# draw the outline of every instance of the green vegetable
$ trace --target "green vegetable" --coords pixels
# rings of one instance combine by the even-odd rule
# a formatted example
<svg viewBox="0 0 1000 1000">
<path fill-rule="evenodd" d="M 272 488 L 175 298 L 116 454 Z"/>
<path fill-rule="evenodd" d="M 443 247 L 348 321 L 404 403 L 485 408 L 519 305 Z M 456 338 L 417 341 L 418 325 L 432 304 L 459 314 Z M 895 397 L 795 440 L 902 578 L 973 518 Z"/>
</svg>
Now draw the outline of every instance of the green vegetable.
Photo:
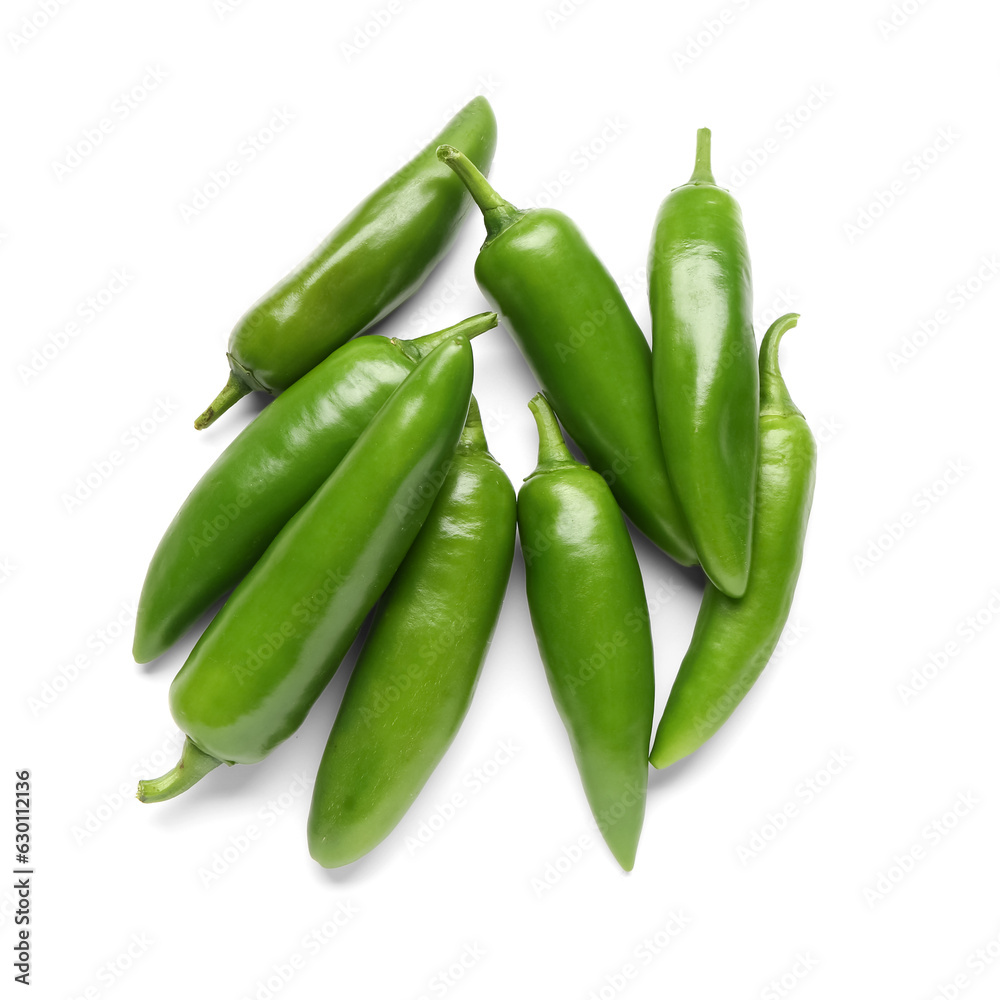
<svg viewBox="0 0 1000 1000">
<path fill-rule="evenodd" d="M 571 459 L 550 406 L 540 394 L 530 403 L 539 431 L 539 465 L 522 487 L 518 499 L 518 525 L 525 562 L 527 596 L 534 630 L 554 700 L 568 732 L 587 797 L 601 833 L 621 866 L 629 871 L 633 866 L 645 809 L 654 688 L 652 640 L 642 578 L 627 528 L 608 486 L 599 474 Z"/>
<path fill-rule="evenodd" d="M 672 191 L 659 210 L 649 255 L 648 269 L 652 330 L 653 382 L 667 473 L 685 515 L 700 562 L 713 585 L 734 598 L 745 590 L 750 563 L 758 437 L 757 425 L 758 379 L 752 320 L 752 296 L 750 262 L 738 202 L 715 184 L 710 167 L 710 131 L 699 130 L 696 163 L 690 182 Z"/>
<path fill-rule="evenodd" d="M 266 294 L 239 321 L 230 335 L 228 357 L 231 370 L 229 381 L 212 405 L 194 423 L 201 430 L 250 391 L 279 394 L 348 340 L 390 313 L 421 286 L 450 246 L 472 202 L 459 181 L 435 159 L 435 148 L 444 141 L 463 145 L 483 171 L 489 170 L 496 144 L 496 120 L 486 98 L 476 97 L 457 113 L 423 151 L 380 186 L 343 221 L 310 256 Z"/>
<path fill-rule="evenodd" d="M 369 610 L 386 588 L 426 518 L 456 446 L 469 407 L 473 370 L 471 346 L 466 338 L 457 335 L 435 349 L 399 387 L 320 489 L 289 521 L 206 630 L 170 688 L 172 715 L 191 745 L 176 768 L 161 778 L 139 783 L 139 799 L 157 802 L 181 793 L 218 763 L 256 763 L 296 730 L 345 655 Z"/>
<path fill-rule="evenodd" d="M 311 856 L 326 868 L 346 865 L 371 851 L 397 825 L 449 747 L 466 715 L 500 610 L 511 567 L 516 527 L 515 495 L 509 480 L 489 453 L 475 400 L 447 476 L 424 525 L 380 603 L 376 618 L 349 683 L 318 770 L 309 819 L 308 837 Z"/>
<path fill-rule="evenodd" d="M 548 209 L 520 211 L 498 196 L 467 156 L 448 145 L 437 152 L 468 187 L 484 215 L 487 236 L 474 267 L 477 283 L 513 336 L 566 429 L 586 455 L 592 467 L 606 479 L 624 512 L 648 537 L 683 565 L 697 560 L 680 507 L 671 492 L 660 443 L 653 395 L 650 349 L 614 280 L 567 215 Z"/>
<path fill-rule="evenodd" d="M 815 480 L 816 445 L 807 423 L 790 398 L 778 365 L 778 346 L 783 334 L 797 323 L 798 315 L 790 314 L 777 319 L 764 337 L 760 354 L 760 444 L 752 560 L 747 588 L 742 598 L 731 599 L 710 584 L 706 588 L 690 647 L 681 665 L 656 734 L 649 760 L 658 768 L 666 767 L 694 751 L 718 730 L 742 700 L 765 667 L 781 635 L 790 610 L 800 569 Z"/>
<path fill-rule="evenodd" d="M 496 314 L 484 313 L 444 330 L 410 342 L 371 335 L 352 340 L 310 371 L 265 409 L 235 439 L 200 480 L 177 513 L 157 547 L 146 576 L 138 606 L 133 651 L 136 662 L 146 662 L 162 654 L 247 573 L 288 520 L 306 503 L 340 462 L 383 405 L 421 359 L 440 344 L 459 334 L 472 338 L 496 325 Z"/>
</svg>

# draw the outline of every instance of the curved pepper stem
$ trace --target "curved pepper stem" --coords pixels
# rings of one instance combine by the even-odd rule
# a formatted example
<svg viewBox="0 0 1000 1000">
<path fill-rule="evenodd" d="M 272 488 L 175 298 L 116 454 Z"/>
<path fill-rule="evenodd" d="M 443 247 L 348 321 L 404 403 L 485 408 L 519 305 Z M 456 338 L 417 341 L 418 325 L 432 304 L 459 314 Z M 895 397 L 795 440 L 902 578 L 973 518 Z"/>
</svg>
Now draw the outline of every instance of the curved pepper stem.
<svg viewBox="0 0 1000 1000">
<path fill-rule="evenodd" d="M 446 328 L 413 340 L 400 340 L 393 338 L 396 344 L 412 361 L 419 361 L 453 336 L 462 336 L 470 340 L 498 326 L 498 315 L 492 312 L 485 312 L 468 318 L 458 323 Z"/>
<path fill-rule="evenodd" d="M 785 332 L 797 325 L 799 314 L 789 313 L 775 320 L 766 333 L 761 344 L 759 359 L 760 393 L 760 412 L 780 415 L 801 414 L 789 395 L 779 367 L 779 344 Z"/>
<path fill-rule="evenodd" d="M 501 197 L 488 182 L 485 177 L 466 155 L 452 146 L 446 144 L 438 147 L 436 152 L 439 159 L 454 171 L 465 186 L 482 212 L 487 231 L 487 242 L 492 240 L 521 217 L 524 213 Z"/>
<path fill-rule="evenodd" d="M 697 133 L 695 166 L 689 184 L 702 184 L 717 185 L 711 169 L 711 130 L 707 128 L 700 128 Z"/>
<path fill-rule="evenodd" d="M 542 393 L 538 393 L 530 401 L 528 405 L 534 417 L 539 437 L 538 462 L 536 468 L 525 480 L 541 473 L 578 464 L 569 451 L 555 415 L 548 401 Z"/>
<path fill-rule="evenodd" d="M 225 386 L 212 403 L 194 422 L 195 429 L 200 430 L 207 428 L 223 413 L 244 396 L 253 390 L 233 372 L 230 376 Z"/>
<path fill-rule="evenodd" d="M 172 770 L 158 778 L 139 781 L 137 797 L 140 801 L 145 803 L 165 801 L 178 795 L 189 789 L 208 773 L 224 762 L 203 752 L 190 739 L 186 738 L 179 761 Z"/>
</svg>

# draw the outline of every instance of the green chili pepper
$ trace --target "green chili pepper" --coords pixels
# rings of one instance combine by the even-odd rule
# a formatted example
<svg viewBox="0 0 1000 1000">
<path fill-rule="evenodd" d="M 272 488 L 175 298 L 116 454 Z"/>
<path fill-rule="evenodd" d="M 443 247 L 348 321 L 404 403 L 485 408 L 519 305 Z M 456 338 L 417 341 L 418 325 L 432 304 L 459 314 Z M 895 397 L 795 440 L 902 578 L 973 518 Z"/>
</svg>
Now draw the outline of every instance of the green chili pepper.
<svg viewBox="0 0 1000 1000">
<path fill-rule="evenodd" d="M 525 563 L 527 596 L 532 622 L 554 700 L 567 730 L 589 803 L 602 834 L 622 868 L 632 870 L 645 808 L 654 689 L 652 636 L 642 579 L 631 540 L 615 500 L 601 476 L 571 459 L 552 411 L 543 396 L 536 395 L 530 405 L 539 431 L 539 462 L 518 496 L 518 526 Z"/>
<path fill-rule="evenodd" d="M 292 517 L 206 630 L 170 687 L 171 711 L 189 741 L 178 767 L 159 779 L 140 782 L 139 799 L 157 802 L 181 793 L 220 763 L 256 763 L 296 730 L 345 655 L 369 610 L 389 583 L 426 518 L 457 443 L 469 407 L 473 370 L 470 341 L 461 336 L 451 338 L 426 357 L 390 398 L 333 473 L 299 512 Z"/>
<path fill-rule="evenodd" d="M 384 839 L 399 822 L 451 744 L 467 712 L 501 607 L 511 567 L 516 527 L 516 507 L 513 487 L 488 450 L 475 399 L 447 476 L 424 525 L 380 603 L 374 623 L 348 685 L 321 762 L 314 789 L 308 827 L 309 852 L 323 867 L 339 867 L 362 857 Z"/>
<path fill-rule="evenodd" d="M 268 406 L 231 443 L 194 488 L 164 534 L 149 566 L 138 605 L 133 652 L 136 662 L 146 662 L 160 655 L 187 631 L 208 608 L 242 579 L 287 521 L 310 498 L 339 463 L 389 397 L 424 355 L 459 333 L 470 339 L 496 325 L 496 314 L 484 313 L 412 342 L 372 335 L 358 338 L 333 353 Z"/>
<path fill-rule="evenodd" d="M 650 349 L 615 282 L 568 216 L 550 209 L 520 211 L 498 196 L 467 156 L 446 144 L 437 153 L 461 178 L 484 214 L 487 236 L 474 267 L 480 289 L 507 325 L 568 432 L 584 452 L 593 468 L 605 477 L 623 510 L 638 528 L 682 565 L 697 561 L 681 510 L 671 491 L 659 437 L 652 386 Z"/>
<path fill-rule="evenodd" d="M 659 209 L 649 255 L 648 274 L 652 327 L 653 381 L 662 443 L 669 477 L 685 516 L 701 564 L 712 583 L 729 596 L 739 597 L 746 588 L 750 563 L 758 435 L 757 427 L 758 379 L 752 320 L 752 294 L 750 265 L 739 205 L 729 193 L 716 185 L 710 169 L 710 130 L 698 131 L 696 164 L 690 182 L 673 190 Z"/>
<path fill-rule="evenodd" d="M 388 314 L 421 286 L 453 241 L 471 202 L 463 186 L 434 156 L 440 142 L 464 143 L 483 172 L 490 168 L 496 144 L 496 121 L 487 99 L 477 96 L 456 114 L 428 146 L 356 207 L 311 255 L 264 296 L 241 318 L 230 335 L 228 355 L 231 373 L 226 386 L 208 409 L 194 423 L 201 430 L 243 396 L 256 389 L 276 396 L 340 346 Z"/>
<path fill-rule="evenodd" d="M 742 700 L 765 667 L 779 639 L 789 613 L 800 568 L 815 479 L 816 445 L 807 423 L 790 398 L 778 365 L 778 349 L 781 336 L 798 321 L 797 315 L 789 313 L 774 322 L 763 339 L 760 356 L 760 444 L 752 560 L 748 584 L 743 598 L 733 600 L 708 583 L 689 649 L 677 674 L 649 756 L 654 767 L 666 767 L 694 751 L 718 730 Z"/>
</svg>

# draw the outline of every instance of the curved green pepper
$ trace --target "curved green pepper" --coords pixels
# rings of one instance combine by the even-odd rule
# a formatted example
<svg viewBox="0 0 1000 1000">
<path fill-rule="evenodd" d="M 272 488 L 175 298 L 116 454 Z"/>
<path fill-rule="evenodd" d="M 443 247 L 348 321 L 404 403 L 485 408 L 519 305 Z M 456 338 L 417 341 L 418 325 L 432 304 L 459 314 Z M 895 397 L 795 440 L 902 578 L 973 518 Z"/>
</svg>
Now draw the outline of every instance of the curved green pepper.
<svg viewBox="0 0 1000 1000">
<path fill-rule="evenodd" d="M 790 314 L 777 319 L 764 337 L 760 354 L 760 445 L 752 560 L 748 584 L 742 598 L 733 600 L 708 583 L 689 649 L 678 672 L 654 741 L 649 761 L 657 768 L 666 767 L 694 751 L 718 730 L 742 700 L 765 667 L 779 639 L 789 613 L 800 569 L 815 480 L 816 444 L 807 423 L 790 398 L 778 365 L 778 346 L 783 333 L 797 323 L 798 315 Z"/>
<path fill-rule="evenodd" d="M 333 353 L 268 406 L 230 444 L 193 489 L 161 539 L 147 571 L 137 610 L 133 655 L 139 663 L 155 659 L 183 635 L 211 605 L 239 582 L 290 518 L 310 498 L 338 464 L 389 397 L 422 358 L 441 343 L 459 334 L 471 339 L 497 324 L 496 314 L 485 313 L 411 342 L 372 335 L 358 338 Z"/>
<path fill-rule="evenodd" d="M 555 703 L 565 725 L 594 817 L 612 853 L 626 871 L 633 867 L 645 809 L 654 690 L 653 647 L 643 583 L 630 536 L 610 490 L 600 475 L 571 459 L 551 409 L 541 394 L 530 403 L 539 431 L 539 462 L 518 495 L 518 526 L 525 563 L 527 597 L 535 634 Z"/>
<path fill-rule="evenodd" d="M 606 479 L 623 510 L 642 532 L 681 564 L 690 565 L 697 560 L 681 510 L 671 491 L 660 443 L 653 395 L 650 349 L 615 282 L 568 216 L 550 209 L 520 211 L 499 197 L 465 154 L 443 145 L 438 154 L 464 181 L 484 215 L 488 235 L 475 264 L 475 276 L 481 290 L 508 327 L 568 432 L 586 455 L 592 467 Z"/>
<path fill-rule="evenodd" d="M 202 430 L 249 391 L 279 394 L 353 336 L 365 330 L 393 310 L 420 287 L 452 243 L 471 202 L 463 186 L 434 156 L 440 142 L 467 143 L 470 154 L 484 172 L 489 170 L 496 144 L 496 120 L 488 101 L 480 95 L 463 107 L 425 148 L 363 201 L 306 260 L 277 284 L 240 319 L 230 335 L 228 356 L 231 372 L 228 383 L 210 407 L 194 422 Z"/>
<path fill-rule="evenodd" d="M 673 190 L 659 209 L 649 254 L 648 276 L 652 326 L 653 382 L 667 472 L 683 511 L 701 564 L 712 583 L 729 596 L 740 597 L 746 586 L 750 563 L 758 437 L 757 425 L 758 379 L 752 319 L 752 289 L 749 257 L 738 202 L 714 182 L 710 166 L 710 130 L 700 129 L 695 168 L 690 182 Z"/>
<path fill-rule="evenodd" d="M 367 854 L 397 825 L 451 744 L 467 712 L 499 613 L 511 569 L 516 527 L 516 507 L 513 486 L 488 451 L 475 399 L 446 479 L 418 536 L 381 600 L 374 623 L 349 682 L 318 770 L 307 826 L 311 857 L 327 868 L 343 866 Z"/>
<path fill-rule="evenodd" d="M 183 792 L 218 763 L 256 763 L 296 730 L 346 654 L 366 615 L 390 581 L 425 520 L 445 474 L 468 411 L 473 373 L 472 349 L 466 337 L 453 337 L 429 354 L 393 394 L 326 482 L 285 526 L 208 627 L 170 687 L 171 714 L 188 739 L 180 764 L 162 778 L 140 782 L 139 799 L 157 802 Z"/>
</svg>

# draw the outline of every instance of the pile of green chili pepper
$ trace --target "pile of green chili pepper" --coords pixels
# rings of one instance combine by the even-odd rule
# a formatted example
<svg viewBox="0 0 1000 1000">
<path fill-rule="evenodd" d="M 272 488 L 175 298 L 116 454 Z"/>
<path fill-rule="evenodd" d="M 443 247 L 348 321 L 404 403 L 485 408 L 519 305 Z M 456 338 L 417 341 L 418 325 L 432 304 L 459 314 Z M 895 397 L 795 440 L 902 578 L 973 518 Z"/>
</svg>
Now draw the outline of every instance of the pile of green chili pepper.
<svg viewBox="0 0 1000 1000">
<path fill-rule="evenodd" d="M 709 130 L 700 129 L 692 179 L 669 193 L 657 214 L 648 259 L 651 349 L 613 278 L 572 220 L 553 209 L 521 210 L 499 196 L 486 179 L 496 144 L 496 122 L 488 101 L 478 97 L 460 110 L 429 145 L 357 207 L 302 264 L 247 311 L 230 335 L 230 381 L 194 426 L 204 429 L 243 395 L 256 390 L 278 397 L 247 425 L 199 481 L 162 537 L 141 590 L 133 650 L 138 663 L 161 656 L 225 597 L 170 687 L 170 710 L 186 737 L 179 763 L 165 775 L 140 781 L 138 799 L 154 803 L 181 794 L 220 764 L 256 764 L 298 729 L 373 612 L 372 621 L 319 763 L 308 824 L 309 851 L 325 868 L 346 865 L 369 853 L 400 822 L 453 740 L 468 710 L 499 618 L 519 536 L 532 627 L 556 708 L 565 726 L 595 823 L 623 870 L 634 865 L 645 812 L 649 766 L 666 767 L 696 750 L 723 725 L 767 664 L 787 619 L 800 569 L 815 477 L 816 445 L 779 372 L 778 347 L 797 315 L 778 318 L 755 348 L 749 256 L 739 206 L 711 175 Z M 518 495 L 488 448 L 473 388 L 473 339 L 501 323 L 521 350 L 542 390 L 529 403 L 538 429 L 538 462 Z M 362 334 L 414 293 L 446 252 L 473 202 L 483 214 L 487 234 L 473 271 L 491 310 L 414 341 Z M 654 734 L 654 646 L 643 582 L 626 518 L 678 564 L 702 566 L 707 581 L 694 632 Z M 563 428 L 590 464 L 572 458 Z"/>
</svg>

